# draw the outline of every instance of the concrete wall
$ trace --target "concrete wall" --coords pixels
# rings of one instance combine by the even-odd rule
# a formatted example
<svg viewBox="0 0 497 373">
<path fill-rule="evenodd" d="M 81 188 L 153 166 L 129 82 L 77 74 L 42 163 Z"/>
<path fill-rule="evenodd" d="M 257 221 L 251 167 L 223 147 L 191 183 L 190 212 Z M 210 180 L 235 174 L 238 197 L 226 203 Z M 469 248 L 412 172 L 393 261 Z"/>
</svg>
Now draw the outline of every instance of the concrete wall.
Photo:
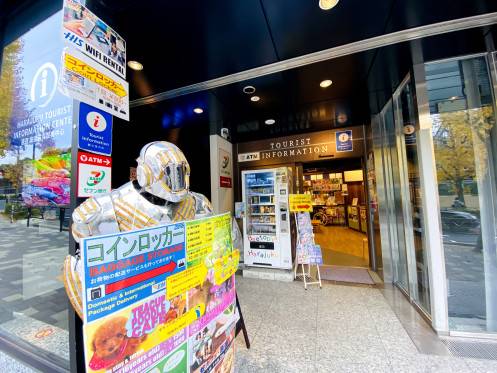
<svg viewBox="0 0 497 373">
<path fill-rule="evenodd" d="M 233 160 L 233 145 L 223 138 L 217 135 L 210 135 L 210 152 L 211 186 L 211 200 L 215 213 L 234 212 L 234 199 Z M 223 150 L 230 155 L 230 162 L 229 167 L 231 171 L 232 184 L 231 188 L 220 187 L 220 150 Z"/>
</svg>

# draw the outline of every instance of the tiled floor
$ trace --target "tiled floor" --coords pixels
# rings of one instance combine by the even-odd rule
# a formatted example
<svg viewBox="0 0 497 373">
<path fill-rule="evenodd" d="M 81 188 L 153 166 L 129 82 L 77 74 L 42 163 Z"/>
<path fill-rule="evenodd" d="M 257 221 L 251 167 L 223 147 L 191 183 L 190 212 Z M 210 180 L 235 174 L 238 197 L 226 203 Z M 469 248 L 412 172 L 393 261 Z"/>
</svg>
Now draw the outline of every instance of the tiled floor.
<svg viewBox="0 0 497 373">
<path fill-rule="evenodd" d="M 323 288 L 312 287 L 306 291 L 300 282 L 286 283 L 237 277 L 238 294 L 252 345 L 250 350 L 245 349 L 241 335 L 237 337 L 236 372 L 423 372 L 497 372 L 497 361 L 465 359 L 444 355 L 442 349 L 437 355 L 420 352 L 387 301 L 381 290 L 371 287 L 364 287 L 324 284 Z M 437 341 L 435 334 L 420 323 L 421 331 L 417 338 L 419 344 L 423 344 L 422 337 Z M 411 331 L 417 329 L 416 325 L 411 325 Z"/>
<path fill-rule="evenodd" d="M 13 373 L 36 373 L 37 371 L 31 368 L 26 366 L 20 362 L 8 355 L 0 351 L 0 371 L 4 372 Z"/>
</svg>

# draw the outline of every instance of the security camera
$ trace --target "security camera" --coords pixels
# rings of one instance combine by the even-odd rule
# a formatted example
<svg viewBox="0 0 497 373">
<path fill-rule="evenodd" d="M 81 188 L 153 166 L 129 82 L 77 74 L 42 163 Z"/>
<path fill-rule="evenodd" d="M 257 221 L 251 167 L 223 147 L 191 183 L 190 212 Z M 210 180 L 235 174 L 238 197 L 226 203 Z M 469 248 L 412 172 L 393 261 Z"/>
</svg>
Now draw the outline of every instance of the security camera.
<svg viewBox="0 0 497 373">
<path fill-rule="evenodd" d="M 227 141 L 229 138 L 229 129 L 227 128 L 222 128 L 221 131 L 221 137 L 225 138 Z"/>
</svg>

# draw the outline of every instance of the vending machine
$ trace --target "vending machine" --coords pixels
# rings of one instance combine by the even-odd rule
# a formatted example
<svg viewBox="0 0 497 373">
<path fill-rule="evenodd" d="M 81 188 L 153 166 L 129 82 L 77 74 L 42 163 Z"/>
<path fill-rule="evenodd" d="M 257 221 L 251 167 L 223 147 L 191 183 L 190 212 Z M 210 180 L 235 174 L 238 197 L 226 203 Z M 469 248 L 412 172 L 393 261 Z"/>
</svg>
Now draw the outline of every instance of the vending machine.
<svg viewBox="0 0 497 373">
<path fill-rule="evenodd" d="M 279 168 L 249 171 L 242 171 L 242 189 L 245 212 L 243 220 L 244 238 L 244 262 L 246 266 L 267 267 L 286 269 L 292 269 L 291 233 L 288 198 L 291 188 L 291 169 L 284 167 Z"/>
</svg>

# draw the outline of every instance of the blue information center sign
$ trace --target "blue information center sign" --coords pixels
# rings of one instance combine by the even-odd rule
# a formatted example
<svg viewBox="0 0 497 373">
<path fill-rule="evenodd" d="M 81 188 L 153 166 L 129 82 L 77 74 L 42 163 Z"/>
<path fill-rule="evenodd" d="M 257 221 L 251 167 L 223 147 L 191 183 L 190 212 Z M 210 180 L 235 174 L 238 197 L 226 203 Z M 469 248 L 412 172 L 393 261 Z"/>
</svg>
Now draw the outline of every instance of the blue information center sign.
<svg viewBox="0 0 497 373">
<path fill-rule="evenodd" d="M 112 147 L 112 115 L 99 109 L 85 103 L 81 102 L 79 112 L 79 148 L 86 151 L 104 155 L 111 155 Z"/>
<path fill-rule="evenodd" d="M 343 131 L 337 131 L 336 134 L 336 151 L 339 152 L 344 152 L 353 151 L 353 143 L 352 130 L 345 130 Z"/>
</svg>

